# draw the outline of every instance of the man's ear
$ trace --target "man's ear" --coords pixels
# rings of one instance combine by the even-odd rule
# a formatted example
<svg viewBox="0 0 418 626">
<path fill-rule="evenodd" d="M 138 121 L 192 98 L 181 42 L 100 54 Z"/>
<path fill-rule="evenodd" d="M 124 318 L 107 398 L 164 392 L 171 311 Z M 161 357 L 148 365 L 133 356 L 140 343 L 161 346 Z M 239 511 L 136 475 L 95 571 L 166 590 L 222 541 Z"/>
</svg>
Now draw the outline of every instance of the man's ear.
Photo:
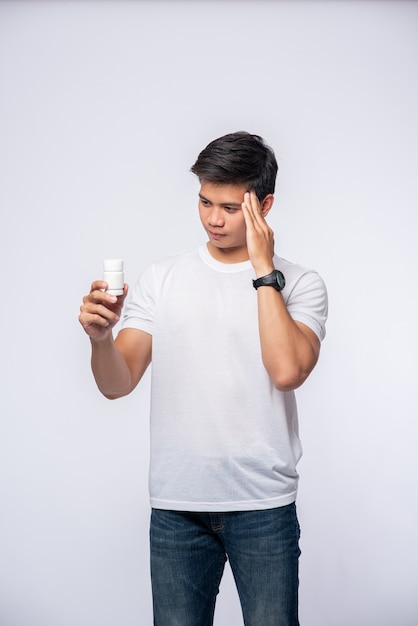
<svg viewBox="0 0 418 626">
<path fill-rule="evenodd" d="M 261 213 L 263 217 L 266 217 L 273 205 L 274 201 L 274 195 L 272 194 L 267 194 L 261 203 Z"/>
</svg>

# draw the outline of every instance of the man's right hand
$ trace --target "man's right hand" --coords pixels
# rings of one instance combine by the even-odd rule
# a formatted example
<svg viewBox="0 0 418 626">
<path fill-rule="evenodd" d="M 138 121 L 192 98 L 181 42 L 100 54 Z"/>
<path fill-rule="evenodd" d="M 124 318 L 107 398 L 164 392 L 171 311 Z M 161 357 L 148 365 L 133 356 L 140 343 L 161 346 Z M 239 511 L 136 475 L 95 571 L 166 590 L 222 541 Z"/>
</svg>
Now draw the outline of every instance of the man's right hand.
<svg viewBox="0 0 418 626">
<path fill-rule="evenodd" d="M 113 327 L 116 325 L 120 318 L 124 301 L 128 292 L 128 285 L 124 284 L 124 293 L 120 296 L 114 296 L 109 294 L 105 291 L 108 286 L 105 281 L 99 280 L 93 282 L 89 294 L 83 298 L 83 304 L 80 308 L 79 322 L 92 341 L 99 342 L 108 339 L 112 332 Z"/>
</svg>

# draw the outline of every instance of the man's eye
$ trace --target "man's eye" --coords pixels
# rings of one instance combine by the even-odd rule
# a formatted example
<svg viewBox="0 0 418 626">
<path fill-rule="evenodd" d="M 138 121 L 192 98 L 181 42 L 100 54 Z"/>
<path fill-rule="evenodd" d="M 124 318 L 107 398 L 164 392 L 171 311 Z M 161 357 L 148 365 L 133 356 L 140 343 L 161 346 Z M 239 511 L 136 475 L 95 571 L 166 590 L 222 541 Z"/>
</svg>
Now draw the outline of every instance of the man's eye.
<svg viewBox="0 0 418 626">
<path fill-rule="evenodd" d="M 230 207 L 226 206 L 224 207 L 227 212 L 234 212 L 238 209 L 235 207 Z"/>
</svg>

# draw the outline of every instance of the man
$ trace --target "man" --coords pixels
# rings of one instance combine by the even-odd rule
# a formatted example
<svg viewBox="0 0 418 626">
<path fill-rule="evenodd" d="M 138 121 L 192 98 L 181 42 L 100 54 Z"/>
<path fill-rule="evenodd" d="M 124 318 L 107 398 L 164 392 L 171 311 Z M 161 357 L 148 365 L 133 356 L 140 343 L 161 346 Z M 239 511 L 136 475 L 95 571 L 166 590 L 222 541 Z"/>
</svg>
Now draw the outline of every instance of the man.
<svg viewBox="0 0 418 626">
<path fill-rule="evenodd" d="M 151 571 L 155 625 L 159 626 L 211 626 L 224 563 L 228 557 L 238 590 L 246 626 L 296 626 L 298 622 L 298 589 L 299 529 L 295 505 L 298 477 L 295 466 L 301 455 L 294 390 L 304 382 L 317 362 L 327 314 L 327 298 L 324 284 L 318 274 L 274 255 L 273 234 L 265 219 L 273 205 L 277 164 L 273 151 L 259 136 L 240 131 L 215 140 L 202 151 L 192 169 L 200 181 L 199 214 L 209 240 L 205 246 L 161 260 L 143 272 L 124 310 L 121 330 L 115 340 L 111 329 L 119 321 L 128 287 L 119 298 L 106 294 L 106 282 L 95 281 L 81 308 L 80 321 L 92 342 L 92 370 L 101 393 L 114 400 L 134 390 L 152 359 L 151 448 L 150 478 L 151 516 Z"/>
</svg>

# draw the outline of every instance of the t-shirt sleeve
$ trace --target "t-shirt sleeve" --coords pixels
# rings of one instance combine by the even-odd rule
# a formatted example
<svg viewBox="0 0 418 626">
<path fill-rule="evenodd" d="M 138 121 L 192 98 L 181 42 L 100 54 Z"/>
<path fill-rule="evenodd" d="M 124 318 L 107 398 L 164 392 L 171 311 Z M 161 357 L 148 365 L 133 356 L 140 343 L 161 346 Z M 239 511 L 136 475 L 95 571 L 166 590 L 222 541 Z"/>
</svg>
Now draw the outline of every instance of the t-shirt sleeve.
<svg viewBox="0 0 418 626">
<path fill-rule="evenodd" d="M 153 331 L 155 307 L 155 279 L 153 267 L 149 267 L 142 274 L 136 283 L 124 309 L 122 319 L 121 328 L 132 328 L 144 331 L 152 335 Z"/>
<path fill-rule="evenodd" d="M 306 325 L 314 331 L 321 341 L 325 338 L 325 325 L 328 314 L 328 299 L 326 287 L 321 277 L 314 271 L 307 271 L 300 276 L 293 287 L 286 302 L 287 308 L 293 319 Z"/>
</svg>

